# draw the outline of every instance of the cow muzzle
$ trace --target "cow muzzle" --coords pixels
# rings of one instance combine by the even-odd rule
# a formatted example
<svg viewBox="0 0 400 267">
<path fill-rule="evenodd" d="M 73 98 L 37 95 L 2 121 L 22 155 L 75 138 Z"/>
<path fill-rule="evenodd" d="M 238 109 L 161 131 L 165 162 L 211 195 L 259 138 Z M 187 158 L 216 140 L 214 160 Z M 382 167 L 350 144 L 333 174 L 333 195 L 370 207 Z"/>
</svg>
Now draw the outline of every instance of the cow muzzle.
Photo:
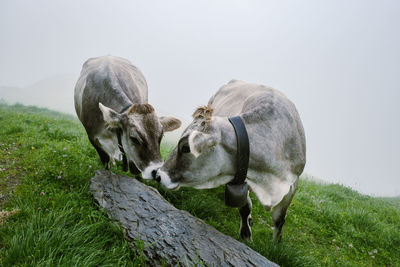
<svg viewBox="0 0 400 267">
<path fill-rule="evenodd" d="M 178 189 L 180 184 L 176 182 L 172 182 L 172 181 L 168 174 L 160 169 L 159 169 L 155 175 L 155 177 L 154 179 L 164 187 L 171 190 Z"/>
<path fill-rule="evenodd" d="M 151 162 L 144 170 L 142 173 L 142 177 L 145 179 L 149 180 L 151 179 L 156 180 L 156 177 L 158 169 L 162 166 L 163 163 L 161 162 L 154 162 L 156 163 Z"/>
</svg>

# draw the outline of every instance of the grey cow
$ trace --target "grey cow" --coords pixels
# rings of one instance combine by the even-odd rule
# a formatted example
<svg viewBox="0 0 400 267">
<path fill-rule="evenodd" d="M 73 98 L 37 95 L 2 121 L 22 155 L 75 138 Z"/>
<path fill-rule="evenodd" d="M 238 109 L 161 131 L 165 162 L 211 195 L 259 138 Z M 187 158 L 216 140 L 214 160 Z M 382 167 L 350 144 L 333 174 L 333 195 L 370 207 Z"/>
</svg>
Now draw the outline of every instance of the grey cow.
<svg viewBox="0 0 400 267">
<path fill-rule="evenodd" d="M 122 154 L 118 145 L 117 131 L 120 131 L 122 147 L 125 153 L 132 173 L 137 174 L 141 171 L 144 178 L 150 178 L 152 172 L 162 165 L 162 159 L 160 153 L 160 143 L 164 131 L 171 131 L 180 127 L 181 122 L 177 119 L 172 117 L 157 117 L 153 107 L 148 102 L 148 90 L 146 80 L 138 68 L 134 66 L 127 60 L 119 57 L 108 56 L 89 59 L 85 62 L 75 88 L 75 107 L 78 117 L 85 128 L 91 143 L 97 151 L 103 164 L 108 168 L 111 162 L 122 159 Z"/>
<path fill-rule="evenodd" d="M 221 87 L 209 101 L 208 106 L 198 108 L 193 115 L 193 121 L 183 133 L 177 146 L 161 168 L 157 171 L 156 178 L 165 188 L 174 189 L 184 186 L 201 189 L 217 187 L 226 184 L 232 180 L 235 174 L 237 143 L 235 132 L 227 118 L 240 115 L 247 129 L 249 140 L 250 150 L 249 167 L 247 175 L 247 182 L 250 188 L 255 194 L 266 210 L 272 210 L 272 218 L 275 226 L 274 231 L 274 240 L 280 240 L 282 227 L 285 221 L 286 212 L 296 191 L 299 177 L 304 168 L 306 160 L 306 147 L 304 130 L 297 111 L 293 103 L 280 92 L 269 87 L 233 80 Z M 239 209 L 241 218 L 240 237 L 251 240 L 251 213 L 252 203 L 248 196 L 247 204 Z"/>
</svg>

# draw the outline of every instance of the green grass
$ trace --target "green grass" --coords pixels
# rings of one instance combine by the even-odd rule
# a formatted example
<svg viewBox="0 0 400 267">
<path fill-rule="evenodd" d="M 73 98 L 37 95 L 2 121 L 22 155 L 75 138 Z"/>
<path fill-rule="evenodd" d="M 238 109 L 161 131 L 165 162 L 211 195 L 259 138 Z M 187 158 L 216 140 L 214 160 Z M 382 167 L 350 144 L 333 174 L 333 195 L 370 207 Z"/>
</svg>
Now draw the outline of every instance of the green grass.
<svg viewBox="0 0 400 267">
<path fill-rule="evenodd" d="M 0 227 L 0 266 L 57 266 L 116 266 L 139 266 L 144 264 L 143 244 L 137 240 L 135 253 L 125 240 L 121 229 L 107 218 L 106 214 L 95 205 L 88 189 L 90 179 L 96 169 L 102 168 L 96 152 L 90 144 L 83 128 L 78 121 L 71 116 L 33 107 L 0 105 L 0 168 L 5 169 L 0 171 L 0 192 L 7 200 L 0 202 L 0 209 L 10 210 L 19 209 L 18 213 L 8 218 Z M 247 243 L 250 247 L 283 266 L 400 266 L 400 198 L 385 199 L 369 197 L 339 185 L 324 185 L 301 179 L 298 190 L 288 211 L 282 242 L 278 244 L 272 242 L 272 223 L 270 214 L 264 210 L 253 195 L 253 243 Z M 224 233 L 238 239 L 239 217 L 238 211 L 223 205 L 224 188 L 208 190 L 181 189 L 177 191 L 167 191 L 150 181 L 174 206 L 188 211 Z M 171 150 L 172 146 L 163 146 L 162 151 L 164 158 Z M 10 193 L 14 181 L 20 184 Z M 121 168 L 113 167 L 114 172 L 122 173 Z"/>
<path fill-rule="evenodd" d="M 398 197 L 381 197 L 380 199 L 390 202 L 395 205 L 399 207 L 400 209 L 400 196 L 396 196 Z"/>
<path fill-rule="evenodd" d="M 95 169 L 101 168 L 97 155 L 89 143 L 82 127 L 78 121 L 72 117 L 43 109 L 18 105 L 12 106 L 0 105 L 0 167 L 7 170 L 0 172 L 0 193 L 9 197 L 2 208 L 9 210 L 16 208 L 20 211 L 0 227 L 0 266 L 113 266 L 117 265 L 134 266 L 143 265 L 144 259 L 139 248 L 136 253 L 132 252 L 119 227 L 108 219 L 106 214 L 94 204 L 88 189 L 89 181 Z M 17 178 L 22 182 L 16 188 L 14 194 L 9 194 L 8 180 Z"/>
</svg>

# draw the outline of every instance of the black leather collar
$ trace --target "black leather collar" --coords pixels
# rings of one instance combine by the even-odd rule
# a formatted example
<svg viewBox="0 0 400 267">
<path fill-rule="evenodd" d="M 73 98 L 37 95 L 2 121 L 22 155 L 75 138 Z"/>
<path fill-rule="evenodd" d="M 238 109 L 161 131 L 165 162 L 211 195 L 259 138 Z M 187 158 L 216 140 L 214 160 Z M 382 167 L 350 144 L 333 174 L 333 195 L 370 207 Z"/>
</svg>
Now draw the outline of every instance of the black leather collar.
<svg viewBox="0 0 400 267">
<path fill-rule="evenodd" d="M 247 131 L 245 126 L 240 116 L 230 117 L 229 120 L 233 127 L 235 131 L 237 142 L 236 168 L 236 172 L 233 180 L 226 184 L 225 191 L 225 205 L 232 207 L 240 208 L 247 204 L 248 188 L 246 181 L 248 168 L 249 158 L 249 141 Z"/>
<path fill-rule="evenodd" d="M 123 109 L 119 112 L 122 113 L 129 109 L 133 104 L 129 104 L 123 108 Z"/>
<path fill-rule="evenodd" d="M 237 140 L 236 173 L 234 179 L 229 183 L 234 184 L 243 184 L 247 176 L 248 167 L 249 159 L 249 141 L 247 131 L 245 126 L 240 116 L 237 116 L 229 118 L 230 123 L 233 125 L 235 132 Z"/>
</svg>

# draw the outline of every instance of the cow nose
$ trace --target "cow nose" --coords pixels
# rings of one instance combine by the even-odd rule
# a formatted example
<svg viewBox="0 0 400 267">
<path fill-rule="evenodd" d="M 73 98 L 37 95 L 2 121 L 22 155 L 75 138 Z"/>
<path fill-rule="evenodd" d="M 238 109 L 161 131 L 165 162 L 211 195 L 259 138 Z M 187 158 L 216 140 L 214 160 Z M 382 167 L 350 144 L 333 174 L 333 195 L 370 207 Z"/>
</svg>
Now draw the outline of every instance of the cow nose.
<svg viewBox="0 0 400 267">
<path fill-rule="evenodd" d="M 153 179 L 156 179 L 157 172 L 156 168 L 155 170 L 152 170 L 151 174 Z"/>
</svg>

